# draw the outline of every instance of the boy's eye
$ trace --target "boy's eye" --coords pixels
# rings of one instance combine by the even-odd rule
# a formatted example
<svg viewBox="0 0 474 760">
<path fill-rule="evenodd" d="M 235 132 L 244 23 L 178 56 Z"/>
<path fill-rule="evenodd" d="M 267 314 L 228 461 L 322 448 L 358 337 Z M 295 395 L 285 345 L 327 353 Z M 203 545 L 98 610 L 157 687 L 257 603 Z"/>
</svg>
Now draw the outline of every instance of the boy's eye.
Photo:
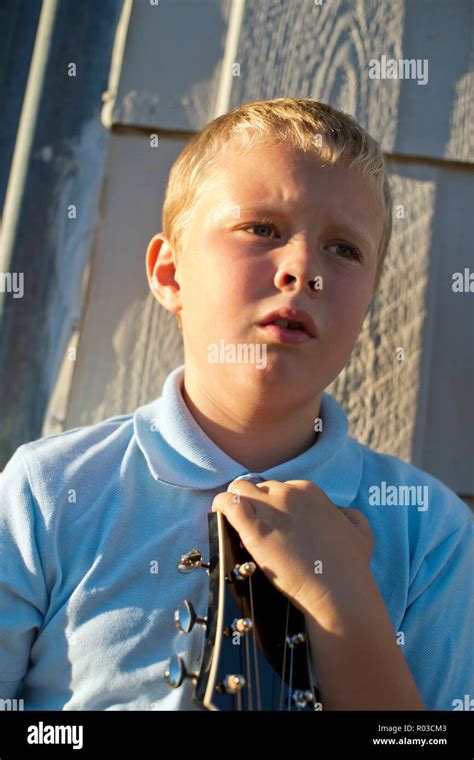
<svg viewBox="0 0 474 760">
<path fill-rule="evenodd" d="M 245 229 L 249 230 L 253 229 L 258 230 L 271 230 L 275 231 L 275 227 L 273 224 L 261 223 L 258 223 L 247 226 Z M 256 234 L 257 237 L 269 237 L 269 235 L 264 235 L 266 234 L 261 235 L 257 232 L 258 233 L 253 233 L 251 234 Z"/>
<path fill-rule="evenodd" d="M 353 260 L 361 260 L 361 256 L 358 250 L 354 247 L 343 244 L 337 243 L 332 245 L 337 248 L 344 249 L 349 252 L 349 255 L 345 254 L 342 254 L 341 258 L 349 258 Z M 328 246 L 331 247 L 333 246 Z"/>
<path fill-rule="evenodd" d="M 272 223 L 261 222 L 246 226 L 245 230 L 257 230 L 257 232 L 250 233 L 258 237 L 268 238 L 271 236 L 265 233 L 265 231 L 272 231 L 276 232 L 276 226 Z M 362 257 L 358 250 L 352 246 L 344 244 L 338 243 L 332 245 L 337 248 L 342 249 L 349 253 L 338 254 L 339 257 L 348 259 L 361 261 Z"/>
</svg>

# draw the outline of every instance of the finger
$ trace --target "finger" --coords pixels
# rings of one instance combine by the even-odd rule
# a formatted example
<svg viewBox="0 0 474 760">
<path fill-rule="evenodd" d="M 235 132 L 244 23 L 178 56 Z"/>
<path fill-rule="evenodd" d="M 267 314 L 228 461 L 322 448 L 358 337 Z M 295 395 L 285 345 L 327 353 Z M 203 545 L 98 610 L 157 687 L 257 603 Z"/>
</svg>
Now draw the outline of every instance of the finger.
<svg viewBox="0 0 474 760">
<path fill-rule="evenodd" d="M 245 544 L 245 537 L 255 530 L 256 512 L 253 503 L 248 499 L 239 495 L 238 498 L 232 492 L 224 492 L 218 494 L 214 499 L 211 508 L 213 512 L 219 511 L 225 515 L 229 522 L 239 534 L 242 540 Z"/>
<path fill-rule="evenodd" d="M 313 481 L 297 480 L 285 481 L 285 486 L 289 486 L 291 490 L 299 492 L 305 500 L 308 505 L 317 510 L 321 511 L 321 514 L 328 511 L 329 513 L 339 510 L 338 506 L 332 501 L 328 495 L 318 484 Z"/>
<path fill-rule="evenodd" d="M 360 510 L 353 508 L 342 508 L 341 510 L 344 515 L 349 519 L 352 524 L 356 527 L 364 534 L 368 536 L 373 537 L 372 529 L 370 524 L 366 517 Z"/>
<path fill-rule="evenodd" d="M 284 485 L 289 485 L 294 489 L 300 491 L 312 493 L 317 497 L 319 503 L 328 503 L 333 504 L 333 503 L 327 494 L 318 484 L 313 481 L 303 480 L 289 480 L 284 482 Z"/>
<path fill-rule="evenodd" d="M 294 479 L 296 480 L 288 480 L 283 482 L 287 485 L 291 485 L 295 487 L 303 490 L 309 488 L 307 487 L 315 486 L 318 488 L 320 487 L 313 481 L 302 480 L 298 480 Z"/>
<path fill-rule="evenodd" d="M 265 507 L 275 509 L 275 502 L 278 503 L 278 499 L 273 498 L 284 488 L 283 484 L 277 481 L 265 481 L 261 483 L 255 484 L 247 480 L 237 480 L 231 482 L 226 491 L 235 494 L 236 498 L 240 498 L 245 497 L 252 502 L 255 509 L 258 515 L 262 515 L 268 511 Z"/>
</svg>

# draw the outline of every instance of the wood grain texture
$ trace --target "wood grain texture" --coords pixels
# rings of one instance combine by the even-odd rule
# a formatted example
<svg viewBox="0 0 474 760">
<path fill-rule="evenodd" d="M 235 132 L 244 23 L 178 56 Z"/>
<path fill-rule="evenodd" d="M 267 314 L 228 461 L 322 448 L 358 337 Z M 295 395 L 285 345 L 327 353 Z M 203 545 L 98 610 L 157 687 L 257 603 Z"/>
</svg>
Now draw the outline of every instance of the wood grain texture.
<svg viewBox="0 0 474 760">
<path fill-rule="evenodd" d="M 454 4 L 446 0 L 394 0 L 388 3 L 377 0 L 334 0 L 317 6 L 312 1 L 247 0 L 237 57 L 242 75 L 235 77 L 230 107 L 257 99 L 293 96 L 310 97 L 328 102 L 354 116 L 380 143 L 386 153 L 411 156 L 422 156 L 468 162 L 474 161 L 473 121 L 474 59 L 474 5 L 468 0 L 460 0 Z M 369 62 L 384 55 L 388 60 L 428 59 L 428 82 L 425 86 L 409 79 L 369 79 Z"/>
<path fill-rule="evenodd" d="M 400 457 L 432 473 L 460 493 L 474 493 L 472 467 L 474 413 L 471 396 L 474 379 L 472 327 L 474 320 L 472 299 L 468 293 L 457 294 L 452 292 L 452 273 L 463 270 L 470 260 L 469 233 L 466 221 L 474 204 L 474 190 L 470 171 L 427 166 L 411 162 L 390 161 L 394 208 L 404 206 L 405 218 L 394 219 L 393 232 L 377 296 L 366 319 L 350 360 L 343 371 L 329 389 L 348 412 L 351 434 L 358 440 L 379 451 Z M 396 356 L 399 348 L 404 348 L 405 358 L 400 362 Z"/>
</svg>

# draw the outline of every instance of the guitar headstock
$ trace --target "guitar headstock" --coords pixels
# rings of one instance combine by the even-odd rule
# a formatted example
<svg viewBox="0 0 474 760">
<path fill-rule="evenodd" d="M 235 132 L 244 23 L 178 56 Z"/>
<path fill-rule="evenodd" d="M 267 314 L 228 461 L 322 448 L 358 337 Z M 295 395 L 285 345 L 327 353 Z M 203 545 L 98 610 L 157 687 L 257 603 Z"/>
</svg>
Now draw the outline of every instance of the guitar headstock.
<svg viewBox="0 0 474 760">
<path fill-rule="evenodd" d="M 196 623 L 205 627 L 205 637 L 202 660 L 198 672 L 188 672 L 182 658 L 175 655 L 170 658 L 165 675 L 167 686 L 177 689 L 187 677 L 195 683 L 194 701 L 207 710 L 309 710 L 320 709 L 320 697 L 311 675 L 310 650 L 306 640 L 305 617 L 286 597 L 276 590 L 243 546 L 237 533 L 221 512 L 211 512 L 208 516 L 210 559 L 205 563 L 199 550 L 193 550 L 181 558 L 177 568 L 182 574 L 203 568 L 209 575 L 208 616 L 199 616 L 189 600 L 184 600 L 175 612 L 176 628 L 184 634 L 189 633 Z"/>
</svg>

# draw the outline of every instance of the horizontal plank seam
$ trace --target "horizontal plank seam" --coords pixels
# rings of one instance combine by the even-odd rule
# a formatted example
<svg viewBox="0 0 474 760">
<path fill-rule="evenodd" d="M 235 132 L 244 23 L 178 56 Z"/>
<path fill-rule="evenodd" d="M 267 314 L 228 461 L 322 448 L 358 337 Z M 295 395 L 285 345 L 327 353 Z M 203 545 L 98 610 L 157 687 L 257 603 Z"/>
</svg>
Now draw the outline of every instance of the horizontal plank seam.
<svg viewBox="0 0 474 760">
<path fill-rule="evenodd" d="M 474 162 L 458 161 L 451 159 L 447 159 L 432 157 L 425 157 L 414 154 L 384 153 L 386 158 L 401 163 L 416 163 L 434 166 L 441 166 L 444 168 L 449 168 L 464 169 L 474 171 Z M 146 127 L 137 125 L 114 124 L 110 131 L 116 134 L 126 134 L 133 135 L 139 134 L 148 136 L 151 133 L 155 133 L 165 138 L 191 138 L 198 132 L 194 131 L 184 131 L 168 129 L 161 129 L 155 126 Z"/>
</svg>

